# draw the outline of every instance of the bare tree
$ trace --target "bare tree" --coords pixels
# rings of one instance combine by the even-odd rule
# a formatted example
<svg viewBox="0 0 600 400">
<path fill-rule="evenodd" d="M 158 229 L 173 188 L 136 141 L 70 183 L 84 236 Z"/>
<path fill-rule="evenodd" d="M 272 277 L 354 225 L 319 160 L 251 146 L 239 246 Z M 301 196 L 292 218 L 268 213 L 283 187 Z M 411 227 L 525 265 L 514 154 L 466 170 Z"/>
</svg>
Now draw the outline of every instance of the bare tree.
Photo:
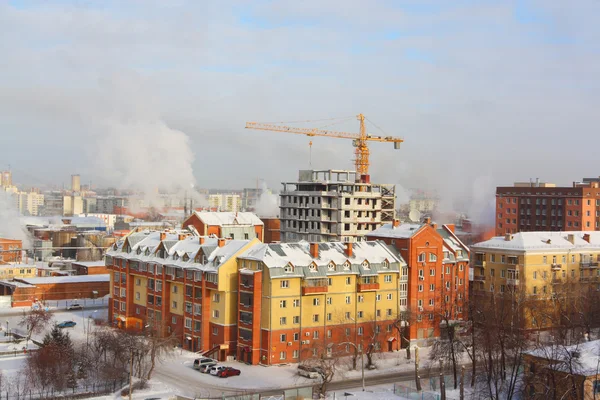
<svg viewBox="0 0 600 400">
<path fill-rule="evenodd" d="M 53 315 L 50 313 L 42 309 L 33 309 L 29 311 L 24 311 L 18 326 L 25 326 L 27 331 L 27 340 L 31 339 L 32 334 L 37 334 L 42 332 L 50 323 L 53 319 Z"/>
<path fill-rule="evenodd" d="M 318 390 L 320 396 L 325 397 L 328 385 L 339 371 L 340 357 L 344 354 L 337 350 L 333 344 L 326 344 L 322 341 L 317 341 L 312 344 L 311 348 L 308 348 L 303 351 L 308 352 L 308 357 L 303 360 L 302 365 L 313 368 L 320 375 L 320 380 Z"/>
<path fill-rule="evenodd" d="M 178 342 L 174 332 L 166 336 L 161 333 L 166 331 L 164 321 L 150 320 L 145 331 L 146 344 L 149 349 L 148 353 L 149 363 L 150 365 L 145 378 L 146 380 L 150 380 L 157 362 L 161 361 L 163 357 L 167 356 L 173 352 L 174 347 Z"/>
<path fill-rule="evenodd" d="M 400 348 L 406 348 L 406 359 L 409 360 L 411 359 L 410 344 L 409 333 L 410 325 L 413 321 L 412 320 L 412 314 L 410 310 L 399 313 L 395 320 L 393 324 L 399 335 L 400 339 Z"/>
</svg>

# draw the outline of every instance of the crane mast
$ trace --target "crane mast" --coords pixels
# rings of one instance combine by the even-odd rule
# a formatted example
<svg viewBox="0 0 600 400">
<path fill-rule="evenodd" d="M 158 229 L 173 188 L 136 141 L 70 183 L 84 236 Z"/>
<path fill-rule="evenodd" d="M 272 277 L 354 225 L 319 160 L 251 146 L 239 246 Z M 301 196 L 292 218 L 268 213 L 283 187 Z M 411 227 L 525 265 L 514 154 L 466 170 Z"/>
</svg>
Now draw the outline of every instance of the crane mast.
<svg viewBox="0 0 600 400">
<path fill-rule="evenodd" d="M 357 173 L 362 176 L 369 174 L 370 161 L 369 160 L 370 152 L 368 144 L 369 141 L 384 142 L 389 142 L 393 143 L 395 149 L 399 149 L 403 139 L 398 137 L 386 136 L 374 136 L 367 133 L 365 125 L 365 116 L 361 113 L 356 116 L 360 124 L 359 134 L 339 131 L 325 130 L 314 128 L 304 128 L 292 127 L 284 125 L 276 125 L 267 123 L 247 122 L 245 127 L 248 129 L 284 132 L 305 135 L 310 137 L 317 136 L 352 139 L 355 150 L 355 155 L 354 162 Z"/>
</svg>

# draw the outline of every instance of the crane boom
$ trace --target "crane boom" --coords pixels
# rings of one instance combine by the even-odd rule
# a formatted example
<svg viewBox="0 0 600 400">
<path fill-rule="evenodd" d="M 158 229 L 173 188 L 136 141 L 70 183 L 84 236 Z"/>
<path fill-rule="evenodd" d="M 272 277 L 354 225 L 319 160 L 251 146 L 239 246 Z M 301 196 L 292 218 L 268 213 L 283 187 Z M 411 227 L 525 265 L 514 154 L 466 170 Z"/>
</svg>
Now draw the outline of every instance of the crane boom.
<svg viewBox="0 0 600 400">
<path fill-rule="evenodd" d="M 245 128 L 249 129 L 282 132 L 305 135 L 312 137 L 317 136 L 352 139 L 355 147 L 355 163 L 357 172 L 362 175 L 368 175 L 369 161 L 369 154 L 368 141 L 381 142 L 390 142 L 394 143 L 394 148 L 398 149 L 400 145 L 404 140 L 402 138 L 389 136 L 375 136 L 367 134 L 364 122 L 365 118 L 363 114 L 358 114 L 357 118 L 360 122 L 360 129 L 359 133 L 352 133 L 340 131 L 324 130 L 313 128 L 303 128 L 255 122 L 247 122 Z"/>
</svg>

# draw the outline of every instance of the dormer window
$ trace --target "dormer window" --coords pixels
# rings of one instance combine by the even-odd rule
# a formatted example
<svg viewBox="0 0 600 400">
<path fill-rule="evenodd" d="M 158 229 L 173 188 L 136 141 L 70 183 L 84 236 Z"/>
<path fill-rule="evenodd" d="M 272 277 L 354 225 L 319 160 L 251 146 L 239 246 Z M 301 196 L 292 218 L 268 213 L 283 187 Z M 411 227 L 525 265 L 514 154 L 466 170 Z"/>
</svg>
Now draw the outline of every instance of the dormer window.
<svg viewBox="0 0 600 400">
<path fill-rule="evenodd" d="M 361 263 L 363 264 L 361 264 L 364 269 L 370 269 L 370 268 L 369 264 L 367 260 L 366 260 Z"/>
<path fill-rule="evenodd" d="M 311 263 L 309 266 L 309 270 L 312 272 L 316 272 L 317 271 L 317 267 L 315 263 Z"/>
<path fill-rule="evenodd" d="M 382 265 L 384 269 L 389 269 L 389 262 L 387 259 L 383 261 Z"/>
<path fill-rule="evenodd" d="M 115 243 L 113 246 L 113 250 L 117 250 L 118 249 L 118 245 Z"/>
<path fill-rule="evenodd" d="M 343 268 L 345 271 L 350 270 L 351 265 L 349 261 L 346 261 L 345 263 L 344 261 Z"/>
<path fill-rule="evenodd" d="M 138 247 L 137 251 L 136 249 L 136 254 L 139 255 L 140 255 L 142 251 L 141 248 Z"/>
<path fill-rule="evenodd" d="M 284 272 L 287 273 L 293 273 L 294 271 L 294 266 L 290 263 L 288 263 L 284 268 Z"/>
<path fill-rule="evenodd" d="M 149 256 L 150 254 L 150 250 L 147 248 L 145 251 L 145 256 Z"/>
<path fill-rule="evenodd" d="M 462 255 L 462 250 L 457 250 L 457 257 L 462 257 L 463 253 Z"/>
<path fill-rule="evenodd" d="M 177 260 L 179 259 L 179 255 L 176 253 L 174 253 L 173 256 L 173 260 Z"/>
<path fill-rule="evenodd" d="M 328 265 L 328 271 L 335 271 L 335 268 L 336 266 L 334 262 L 330 262 Z"/>
<path fill-rule="evenodd" d="M 182 258 L 183 261 L 185 262 L 189 261 L 190 257 L 189 258 L 188 254 L 184 254 L 184 256 Z"/>
</svg>

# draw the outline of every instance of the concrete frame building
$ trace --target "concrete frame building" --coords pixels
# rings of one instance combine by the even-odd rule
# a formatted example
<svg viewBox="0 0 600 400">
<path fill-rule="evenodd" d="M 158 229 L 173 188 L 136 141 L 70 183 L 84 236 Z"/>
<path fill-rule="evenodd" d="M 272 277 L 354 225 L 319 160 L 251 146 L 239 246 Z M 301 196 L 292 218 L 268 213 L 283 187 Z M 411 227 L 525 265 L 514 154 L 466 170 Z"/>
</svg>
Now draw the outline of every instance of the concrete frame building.
<svg viewBox="0 0 600 400">
<path fill-rule="evenodd" d="M 363 240 L 365 235 L 394 220 L 395 212 L 395 185 L 371 184 L 368 176 L 360 177 L 355 171 L 339 170 L 300 170 L 298 182 L 282 182 L 283 190 L 280 195 L 281 242 L 296 242 L 302 240 L 313 242 L 331 241 L 352 242 Z"/>
</svg>

